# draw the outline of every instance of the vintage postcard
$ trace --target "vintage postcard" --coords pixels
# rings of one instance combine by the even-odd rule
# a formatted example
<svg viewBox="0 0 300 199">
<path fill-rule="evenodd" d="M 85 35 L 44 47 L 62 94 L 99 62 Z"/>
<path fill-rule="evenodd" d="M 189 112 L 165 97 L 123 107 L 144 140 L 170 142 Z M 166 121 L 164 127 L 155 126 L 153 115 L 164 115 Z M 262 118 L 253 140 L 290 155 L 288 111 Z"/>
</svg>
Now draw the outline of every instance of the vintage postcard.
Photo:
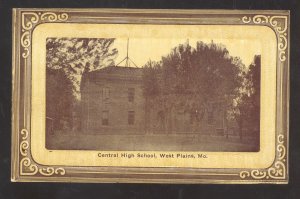
<svg viewBox="0 0 300 199">
<path fill-rule="evenodd" d="M 12 145 L 12 181 L 104 182 L 177 183 L 266 183 L 283 184 L 288 183 L 288 129 L 289 83 L 289 11 L 161 10 L 93 9 L 13 9 L 13 116 Z"/>
</svg>

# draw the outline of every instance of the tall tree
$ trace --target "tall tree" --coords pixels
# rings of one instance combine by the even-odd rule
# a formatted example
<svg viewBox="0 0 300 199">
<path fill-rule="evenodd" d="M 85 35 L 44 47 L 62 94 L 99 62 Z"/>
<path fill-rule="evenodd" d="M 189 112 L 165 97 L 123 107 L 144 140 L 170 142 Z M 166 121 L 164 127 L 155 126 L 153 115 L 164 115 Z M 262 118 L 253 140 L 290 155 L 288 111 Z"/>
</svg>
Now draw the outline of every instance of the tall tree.
<svg viewBox="0 0 300 199">
<path fill-rule="evenodd" d="M 159 63 L 160 67 L 155 66 L 160 72 L 146 74 L 144 82 L 146 84 L 147 92 L 154 90 L 159 90 L 159 96 L 151 99 L 157 104 L 161 103 L 165 113 L 165 120 L 171 117 L 172 111 L 175 108 L 180 108 L 192 114 L 199 123 L 203 117 L 204 113 L 209 107 L 212 101 L 221 101 L 226 103 L 234 98 L 238 94 L 240 86 L 242 82 L 242 76 L 241 74 L 244 69 L 244 66 L 239 58 L 233 57 L 230 56 L 226 48 L 220 44 L 216 44 L 212 42 L 209 45 L 202 42 L 197 42 L 196 48 L 192 48 L 188 43 L 179 45 L 172 50 L 169 55 L 162 57 L 162 61 Z M 155 84 L 150 84 L 153 75 L 157 75 L 158 73 L 160 78 L 159 85 Z M 149 87 L 154 86 L 160 89 L 149 89 Z M 172 123 L 169 124 L 170 129 L 172 129 Z M 149 64 L 145 68 L 152 67 Z M 150 70 L 147 68 L 146 72 Z"/>
<path fill-rule="evenodd" d="M 239 127 L 239 133 L 240 139 L 243 139 L 243 133 L 246 127 L 250 134 L 249 135 L 256 139 L 258 143 L 259 141 L 260 115 L 260 81 L 261 59 L 261 55 L 255 55 L 253 62 L 249 67 L 247 71 L 243 73 L 243 84 L 238 95 L 235 99 L 232 110 L 233 116 L 237 123 Z"/>
<path fill-rule="evenodd" d="M 146 64 L 143 68 L 143 94 L 145 98 L 145 120 L 147 121 L 145 124 L 145 129 L 146 133 L 149 130 L 150 126 L 150 116 L 151 108 L 153 108 L 154 103 L 159 103 L 159 101 L 154 102 L 154 100 L 153 99 L 160 95 L 161 91 L 160 79 L 161 73 L 161 66 L 159 62 L 154 62 L 150 60 Z"/>
</svg>

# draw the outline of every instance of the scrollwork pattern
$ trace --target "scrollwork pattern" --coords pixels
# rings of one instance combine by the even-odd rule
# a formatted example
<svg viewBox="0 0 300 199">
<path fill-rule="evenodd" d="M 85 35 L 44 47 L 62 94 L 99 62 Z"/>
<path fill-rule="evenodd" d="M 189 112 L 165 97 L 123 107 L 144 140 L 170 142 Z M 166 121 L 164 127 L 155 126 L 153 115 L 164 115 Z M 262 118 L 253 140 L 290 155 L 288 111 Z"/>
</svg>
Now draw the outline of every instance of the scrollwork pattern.
<svg viewBox="0 0 300 199">
<path fill-rule="evenodd" d="M 20 165 L 20 174 L 23 175 L 36 175 L 38 172 L 38 166 L 34 164 L 33 165 L 30 159 L 31 158 L 25 157 L 21 160 Z"/>
<path fill-rule="evenodd" d="M 66 21 L 68 18 L 68 14 L 64 13 L 58 15 L 58 20 L 62 21 Z"/>
<path fill-rule="evenodd" d="M 53 22 L 57 20 L 58 18 L 56 14 L 51 12 L 46 12 L 42 14 L 41 15 L 41 19 L 42 21 L 47 20 L 50 22 Z"/>
<path fill-rule="evenodd" d="M 33 163 L 32 160 L 27 156 L 29 156 L 28 151 L 29 147 L 29 143 L 28 140 L 29 134 L 28 130 L 24 129 L 22 129 L 20 133 L 21 135 L 21 140 L 19 150 L 20 148 L 20 154 L 23 156 L 20 162 L 20 174 L 24 176 L 30 176 L 38 174 L 38 173 L 44 176 L 61 175 L 65 175 L 66 172 L 64 168 L 58 167 L 59 168 L 49 167 L 42 167 L 38 165 Z"/>
<path fill-rule="evenodd" d="M 28 12 L 23 12 L 22 15 L 22 30 L 21 41 L 21 45 L 23 49 L 22 57 L 25 59 L 29 56 L 30 52 L 29 48 L 31 44 L 31 32 L 35 25 L 36 25 L 42 22 L 52 22 L 61 21 L 59 22 L 65 21 L 69 18 L 67 13 L 55 14 L 57 13 L 49 12 L 42 13 Z"/>
<path fill-rule="evenodd" d="M 279 57 L 280 61 L 284 62 L 286 60 L 286 56 L 287 42 L 288 44 L 287 37 L 287 25 L 288 21 L 287 20 L 287 16 L 270 16 L 260 15 L 256 15 L 252 17 L 244 16 L 242 18 L 242 22 L 246 24 L 250 24 L 251 22 L 254 24 L 263 24 L 270 25 L 274 29 L 278 36 L 278 45 Z"/>
<path fill-rule="evenodd" d="M 29 143 L 28 142 L 24 140 L 24 142 L 23 140 L 20 144 L 20 152 L 22 156 L 27 156 L 29 145 Z"/>
<path fill-rule="evenodd" d="M 67 13 L 58 14 L 51 12 L 38 13 L 32 12 L 23 12 L 21 17 L 22 27 L 21 39 L 20 43 L 23 48 L 22 56 L 25 60 L 30 54 L 31 36 L 31 32 L 35 26 L 42 22 L 47 22 L 66 21 L 69 17 Z M 267 179 L 286 179 L 286 149 L 284 145 L 284 135 L 280 134 L 277 138 L 277 148 L 276 146 L 277 156 L 275 163 L 270 168 L 262 170 L 257 169 L 253 170 L 244 170 L 239 173 L 240 179 L 247 179 L 251 178 L 256 180 Z M 26 176 L 30 175 L 31 176 L 39 174 L 44 176 L 61 175 L 65 175 L 66 173 L 65 169 L 61 167 L 47 167 L 36 164 L 29 158 L 29 151 L 30 145 L 28 141 L 29 133 L 25 128 L 20 131 L 21 139 L 19 148 L 21 156 L 20 167 L 20 174 Z M 256 15 L 252 17 L 246 16 L 242 16 L 242 22 L 246 24 L 264 24 L 273 27 L 278 36 L 278 48 L 280 61 L 284 62 L 286 59 L 286 51 L 288 43 L 287 38 L 287 16 L 274 16 Z"/>
<path fill-rule="evenodd" d="M 34 24 L 38 23 L 39 19 L 39 15 L 37 13 L 31 12 L 23 12 L 22 15 L 22 28 L 25 30 L 30 30 L 32 29 Z"/>
<path fill-rule="evenodd" d="M 265 179 L 286 179 L 286 148 L 284 144 L 284 135 L 280 133 L 277 137 L 277 143 L 276 150 L 277 154 L 276 159 L 274 163 L 270 168 L 263 170 L 257 170 L 259 169 L 254 170 L 240 171 L 239 175 L 241 179 L 251 178 L 256 180 Z M 268 25 L 272 27 L 276 33 L 278 38 L 278 44 L 277 49 L 278 47 L 279 60 L 283 63 L 286 59 L 286 52 L 288 44 L 287 35 L 287 28 L 288 20 L 287 16 L 274 16 L 256 15 L 252 17 L 248 16 L 242 16 L 242 22 L 246 24 L 263 24 Z"/>
<path fill-rule="evenodd" d="M 29 34 L 30 35 L 29 31 L 27 31 L 23 33 L 21 37 L 21 45 L 23 46 L 24 52 L 22 53 L 22 57 L 25 58 L 27 58 L 29 55 L 29 47 L 31 44 L 30 38 Z"/>
<path fill-rule="evenodd" d="M 286 149 L 284 145 L 284 137 L 281 133 L 277 138 L 277 142 L 278 144 L 276 150 L 277 148 L 277 159 L 274 164 L 270 168 L 263 170 L 258 170 L 258 169 L 246 171 L 241 171 L 239 174 L 240 178 L 244 179 L 249 178 L 256 179 L 254 180 L 269 179 L 285 179 L 286 177 L 286 164 L 285 166 L 286 159 L 285 161 L 286 155 Z"/>
<path fill-rule="evenodd" d="M 270 17 L 268 16 L 261 15 L 257 15 L 253 17 L 253 22 L 256 24 L 262 24 L 260 23 L 265 24 L 263 23 L 268 23 Z"/>
<path fill-rule="evenodd" d="M 272 16 L 270 19 L 270 24 L 275 28 L 278 33 L 283 34 L 287 31 L 287 17 L 285 16 Z M 284 20 L 283 21 L 282 25 L 279 24 L 278 19 Z"/>
<path fill-rule="evenodd" d="M 22 54 L 22 58 L 23 56 L 25 62 L 30 54 L 31 38 L 32 31 L 35 26 L 41 23 L 50 22 L 61 21 L 59 22 L 65 21 L 69 18 L 67 13 L 61 13 L 57 14 L 53 12 L 43 12 L 45 13 L 37 12 L 39 13 L 34 12 L 30 12 L 26 11 L 21 13 L 21 25 L 22 29 L 20 41 L 21 46 L 23 49 Z M 28 139 L 29 137 L 29 133 L 27 129 L 22 129 L 20 133 L 21 141 L 20 139 L 19 151 L 21 156 L 20 167 L 20 175 L 28 176 L 32 176 L 38 174 L 45 176 L 60 175 L 65 175 L 66 172 L 64 168 L 58 167 L 59 168 L 53 167 L 46 167 L 36 164 L 31 160 L 29 152 L 30 146 Z"/>
</svg>

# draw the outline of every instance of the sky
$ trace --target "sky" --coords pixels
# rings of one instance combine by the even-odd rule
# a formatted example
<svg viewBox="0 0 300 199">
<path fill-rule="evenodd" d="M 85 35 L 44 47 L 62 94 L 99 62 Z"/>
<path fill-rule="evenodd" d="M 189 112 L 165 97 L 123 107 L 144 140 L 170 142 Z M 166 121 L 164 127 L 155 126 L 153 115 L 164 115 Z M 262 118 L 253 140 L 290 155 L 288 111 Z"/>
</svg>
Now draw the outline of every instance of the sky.
<svg viewBox="0 0 300 199">
<path fill-rule="evenodd" d="M 155 61 L 160 61 L 162 56 L 168 55 L 174 47 L 178 46 L 178 44 L 185 44 L 188 39 L 190 46 L 195 47 L 197 41 L 202 41 L 206 43 L 210 43 L 213 40 L 214 43 L 221 43 L 225 45 L 231 56 L 236 56 L 241 58 L 246 67 L 251 64 L 255 55 L 261 54 L 261 44 L 259 40 L 251 39 L 234 39 L 198 38 L 171 38 L 129 38 L 129 57 L 138 67 L 142 67 L 146 62 L 150 60 Z M 118 49 L 118 56 L 115 61 L 116 65 L 126 57 L 127 49 L 127 38 L 117 38 L 114 43 L 113 47 Z M 122 63 L 121 66 L 124 66 L 125 63 Z M 134 66 L 132 63 L 130 66 Z"/>
</svg>

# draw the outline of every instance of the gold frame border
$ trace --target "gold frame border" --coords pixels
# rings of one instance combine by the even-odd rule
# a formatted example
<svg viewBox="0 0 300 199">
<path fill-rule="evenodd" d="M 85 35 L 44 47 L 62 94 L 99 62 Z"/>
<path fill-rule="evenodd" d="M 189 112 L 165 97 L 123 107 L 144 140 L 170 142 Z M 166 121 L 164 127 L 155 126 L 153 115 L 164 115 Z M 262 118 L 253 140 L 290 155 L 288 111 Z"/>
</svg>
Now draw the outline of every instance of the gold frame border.
<svg viewBox="0 0 300 199">
<path fill-rule="evenodd" d="M 95 178 L 72 176 L 66 178 L 62 177 L 64 176 L 78 173 L 82 174 L 89 173 L 99 174 L 110 173 L 106 171 L 96 171 L 84 172 L 81 167 L 79 171 L 70 167 L 63 168 L 36 164 L 32 158 L 30 152 L 30 132 L 26 127 L 28 123 L 25 118 L 30 118 L 30 113 L 26 99 L 30 95 L 26 83 L 27 66 L 31 66 L 30 57 L 32 33 L 36 26 L 43 23 L 63 22 L 67 22 L 70 17 L 81 19 L 86 19 L 105 18 L 105 17 L 81 16 L 75 16 L 74 13 L 87 12 L 93 13 L 97 11 L 101 14 L 106 13 L 119 13 L 123 14 L 142 13 L 146 12 L 150 13 L 159 14 L 161 10 L 126 10 L 114 9 L 88 10 L 68 9 L 63 12 L 50 9 L 45 10 L 41 9 L 14 9 L 13 16 L 14 21 L 13 44 L 13 99 L 18 101 L 13 104 L 12 165 L 12 181 L 69 181 L 70 177 L 76 182 L 99 182 L 99 180 L 107 182 L 123 182 L 122 178 L 126 182 L 146 182 L 181 183 L 185 182 L 196 183 L 288 183 L 288 162 L 287 158 L 288 152 L 287 145 L 288 147 L 288 111 L 289 87 L 288 78 L 280 77 L 281 81 L 277 88 L 281 89 L 279 104 L 281 112 L 277 112 L 277 117 L 279 116 L 281 130 L 276 129 L 276 156 L 272 166 L 265 169 L 246 170 L 236 169 L 228 169 L 232 172 L 205 172 L 183 173 L 175 173 L 176 176 L 186 175 L 205 176 L 239 176 L 239 179 L 229 180 L 219 179 L 189 179 L 179 178 L 174 180 L 174 178 L 166 179 L 161 178 L 155 179 L 124 178 L 112 177 L 107 178 L 103 177 Z M 276 34 L 278 42 L 278 58 L 277 65 L 281 76 L 286 69 L 289 74 L 289 57 L 288 53 L 289 49 L 289 13 L 282 11 L 265 11 L 271 15 L 253 14 L 254 13 L 264 13 L 264 11 L 231 11 L 216 10 L 210 15 L 217 14 L 228 14 L 230 18 L 234 14 L 239 15 L 239 24 L 260 25 L 269 26 Z M 21 93 L 18 86 L 22 80 L 24 85 L 23 97 L 23 118 L 24 122 L 22 130 L 18 130 L 20 125 L 18 120 L 20 111 Z M 167 10 L 167 13 L 178 14 L 187 14 L 186 10 Z M 20 68 L 23 62 L 24 67 L 23 70 L 24 75 L 23 79 L 20 76 L 21 72 Z M 193 11 L 192 14 L 208 14 L 204 11 Z M 142 171 L 141 174 L 153 175 L 154 173 Z M 168 21 L 178 19 L 176 18 L 161 18 Z M 164 174 L 172 175 L 172 173 L 158 172 L 159 175 Z M 111 23 L 114 17 L 106 17 Z M 287 89 L 285 97 L 282 90 Z M 20 21 L 17 21 L 17 15 L 20 15 Z M 132 172 L 132 174 L 139 174 L 138 172 Z M 15 25 L 21 25 L 21 29 Z M 180 20 L 187 18 L 178 18 Z M 160 19 L 160 17 L 152 19 Z M 19 41 L 19 46 L 16 41 Z M 286 125 L 281 124 L 286 122 Z M 134 18 L 139 19 L 139 17 Z"/>
<path fill-rule="evenodd" d="M 239 176 L 243 179 L 251 178 L 260 180 L 263 179 L 287 179 L 287 173 L 286 169 L 287 165 L 287 151 L 286 147 L 284 143 L 285 136 L 281 131 L 277 136 L 277 144 L 276 149 L 277 153 L 276 158 L 273 164 L 270 168 L 263 170 L 255 170 L 241 171 Z M 275 32 L 277 36 L 278 44 L 277 46 L 278 50 L 278 56 L 281 63 L 285 62 L 287 58 L 286 53 L 288 45 L 287 35 L 288 25 L 288 18 L 289 17 L 285 16 L 256 15 L 252 17 L 246 16 L 242 17 L 243 23 L 248 24 L 260 24 L 267 25 L 272 28 Z M 279 20 L 284 20 L 280 24 Z"/>
</svg>

